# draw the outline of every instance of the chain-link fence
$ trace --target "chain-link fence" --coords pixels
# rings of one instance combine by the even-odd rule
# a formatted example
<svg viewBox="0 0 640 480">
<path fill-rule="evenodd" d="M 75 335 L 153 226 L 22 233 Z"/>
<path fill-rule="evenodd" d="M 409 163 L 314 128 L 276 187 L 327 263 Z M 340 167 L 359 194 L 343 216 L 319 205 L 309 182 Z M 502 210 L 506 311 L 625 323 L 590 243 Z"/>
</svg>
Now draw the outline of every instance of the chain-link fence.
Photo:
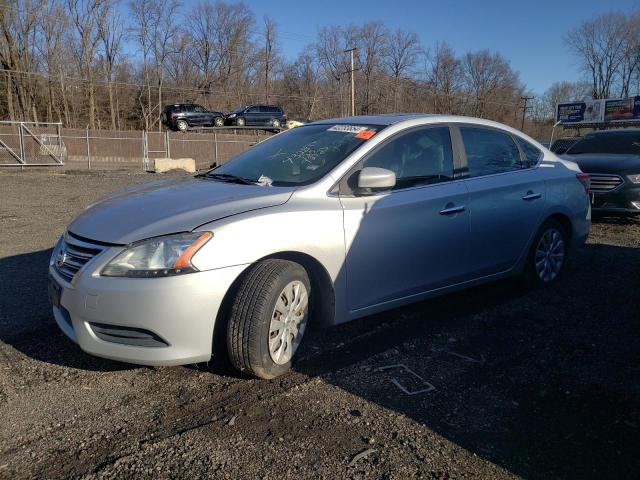
<svg viewBox="0 0 640 480">
<path fill-rule="evenodd" d="M 54 166 L 62 164 L 68 169 L 96 169 L 100 170 L 129 169 L 147 170 L 156 158 L 191 158 L 195 160 L 196 168 L 200 170 L 209 168 L 215 164 L 221 164 L 253 145 L 271 136 L 272 132 L 246 127 L 242 129 L 228 128 L 212 129 L 205 132 L 159 132 L 70 129 L 63 129 L 57 124 L 37 126 L 24 127 L 20 126 L 21 122 L 7 122 L 0 125 L 0 166 Z"/>
</svg>

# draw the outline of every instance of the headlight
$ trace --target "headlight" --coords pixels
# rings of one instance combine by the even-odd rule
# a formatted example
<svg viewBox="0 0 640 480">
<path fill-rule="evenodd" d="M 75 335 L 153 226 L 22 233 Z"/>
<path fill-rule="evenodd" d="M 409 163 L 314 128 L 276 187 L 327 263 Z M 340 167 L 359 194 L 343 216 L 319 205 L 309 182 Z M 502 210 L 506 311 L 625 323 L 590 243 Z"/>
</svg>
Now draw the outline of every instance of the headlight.
<svg viewBox="0 0 640 480">
<path fill-rule="evenodd" d="M 171 276 L 194 272 L 198 270 L 191 263 L 192 256 L 214 235 L 210 232 L 194 232 L 154 238 L 132 244 L 107 264 L 100 273 L 104 276 L 144 278 L 151 278 Z"/>
<path fill-rule="evenodd" d="M 237 114 L 233 113 L 229 115 L 228 118 L 234 118 L 237 116 L 235 115 Z"/>
<path fill-rule="evenodd" d="M 627 177 L 632 183 L 636 184 L 640 183 L 640 174 L 635 174 L 633 175 L 628 175 Z"/>
</svg>

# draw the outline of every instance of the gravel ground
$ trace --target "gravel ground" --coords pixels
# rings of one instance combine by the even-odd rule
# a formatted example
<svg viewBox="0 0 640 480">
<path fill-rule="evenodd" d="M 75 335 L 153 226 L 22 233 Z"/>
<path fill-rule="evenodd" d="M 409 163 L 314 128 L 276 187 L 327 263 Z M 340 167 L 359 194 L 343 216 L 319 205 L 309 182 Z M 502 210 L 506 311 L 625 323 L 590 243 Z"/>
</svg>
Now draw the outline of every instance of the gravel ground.
<svg viewBox="0 0 640 480">
<path fill-rule="evenodd" d="M 56 174 L 36 171 L 25 173 L 0 172 L 0 478 L 84 477 L 89 478 L 338 478 L 638 478 L 640 456 L 640 222 L 601 218 L 595 220 L 588 246 L 576 253 L 565 278 L 552 289 L 524 293 L 513 281 L 504 281 L 362 319 L 336 328 L 310 332 L 294 372 L 273 381 L 243 380 L 219 364 L 154 369 L 117 363 L 85 355 L 56 328 L 46 300 L 46 268 L 51 245 L 76 213 L 107 193 L 154 177 L 143 174 L 110 173 Z M 423 394 L 406 395 L 391 381 L 393 377 L 409 388 L 428 388 Z"/>
</svg>

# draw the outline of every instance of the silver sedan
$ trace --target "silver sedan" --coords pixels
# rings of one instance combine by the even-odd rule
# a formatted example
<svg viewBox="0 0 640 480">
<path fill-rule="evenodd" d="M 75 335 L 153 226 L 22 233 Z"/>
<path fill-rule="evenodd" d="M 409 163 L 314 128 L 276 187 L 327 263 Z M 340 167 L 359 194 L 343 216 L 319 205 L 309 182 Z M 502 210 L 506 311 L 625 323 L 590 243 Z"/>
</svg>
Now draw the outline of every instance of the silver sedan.
<svg viewBox="0 0 640 480">
<path fill-rule="evenodd" d="M 146 365 L 177 365 L 204 361 L 223 354 L 241 371 L 262 378 L 274 378 L 289 369 L 308 325 L 333 325 L 436 295 L 515 275 L 534 287 L 551 284 L 562 274 L 569 254 L 586 240 L 590 226 L 589 179 L 572 162 L 561 160 L 534 140 L 504 125 L 472 118 L 428 115 L 392 115 L 334 119 L 312 123 L 272 137 L 213 170 L 188 179 L 149 183 L 114 195 L 86 209 L 70 225 L 53 250 L 49 271 L 49 294 L 57 324 L 88 354 Z"/>
</svg>

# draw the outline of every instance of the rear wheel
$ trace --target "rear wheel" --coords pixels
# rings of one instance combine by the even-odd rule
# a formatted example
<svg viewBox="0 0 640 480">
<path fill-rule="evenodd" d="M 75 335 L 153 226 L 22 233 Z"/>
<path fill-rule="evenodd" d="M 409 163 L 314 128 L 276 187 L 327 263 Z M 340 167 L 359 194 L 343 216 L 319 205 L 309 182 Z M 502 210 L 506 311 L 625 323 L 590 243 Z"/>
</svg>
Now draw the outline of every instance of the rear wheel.
<svg viewBox="0 0 640 480">
<path fill-rule="evenodd" d="M 272 126 L 275 128 L 279 128 L 281 127 L 281 123 L 280 120 L 276 119 L 275 118 L 272 122 Z"/>
<path fill-rule="evenodd" d="M 242 280 L 232 304 L 227 333 L 227 344 L 230 360 L 234 367 L 240 371 L 260 378 L 271 379 L 284 373 L 290 369 L 291 363 L 305 333 L 309 314 L 310 283 L 306 270 L 299 264 L 289 261 L 277 259 L 269 259 L 258 264 L 249 271 Z"/>
<path fill-rule="evenodd" d="M 215 117 L 214 120 L 214 126 L 219 127 L 225 126 L 224 125 L 224 118 L 220 117 Z"/>
<path fill-rule="evenodd" d="M 178 130 L 183 132 L 187 130 L 189 126 L 186 120 L 182 119 L 178 119 L 180 120 L 177 120 L 176 125 Z"/>
<path fill-rule="evenodd" d="M 568 234 L 564 226 L 554 219 L 548 219 L 542 224 L 535 237 L 529 253 L 523 277 L 527 286 L 534 287 L 540 287 L 548 285 L 554 282 L 561 276 L 564 271 L 567 259 L 568 249 Z"/>
</svg>

